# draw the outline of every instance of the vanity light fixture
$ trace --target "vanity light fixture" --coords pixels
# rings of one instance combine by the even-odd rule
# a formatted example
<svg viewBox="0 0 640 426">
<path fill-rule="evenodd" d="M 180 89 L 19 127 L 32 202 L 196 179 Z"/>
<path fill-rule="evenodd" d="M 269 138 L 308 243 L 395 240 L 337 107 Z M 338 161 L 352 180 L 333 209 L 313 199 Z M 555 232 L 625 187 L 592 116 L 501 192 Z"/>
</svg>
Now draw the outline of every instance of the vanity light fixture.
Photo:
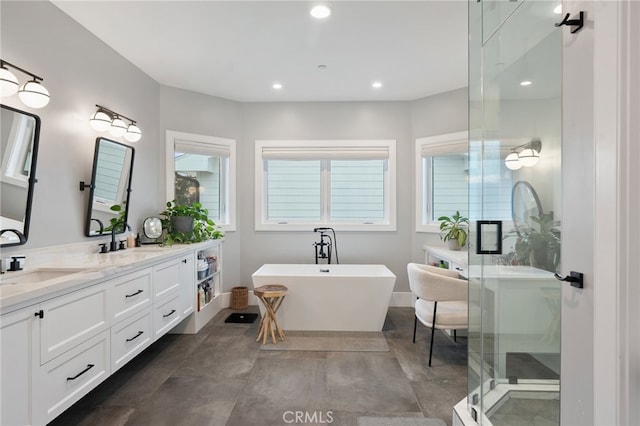
<svg viewBox="0 0 640 426">
<path fill-rule="evenodd" d="M 524 166 L 525 167 L 533 167 L 539 160 L 539 153 L 542 147 L 540 139 L 532 139 L 531 141 L 512 149 L 505 159 L 505 166 L 511 170 L 517 170 Z"/>
<path fill-rule="evenodd" d="M 520 161 L 517 153 L 512 151 L 505 159 L 505 164 L 508 169 L 513 170 L 517 170 L 521 168 L 522 167 L 522 163 Z"/>
<path fill-rule="evenodd" d="M 23 69 L 4 60 L 0 60 L 0 96 L 11 96 L 17 92 L 20 99 L 26 106 L 33 108 L 41 108 L 45 106 L 49 103 L 50 97 L 48 90 L 41 84 L 43 78 Z M 10 67 L 30 76 L 32 79 L 20 86 L 17 77 L 7 68 Z"/>
<path fill-rule="evenodd" d="M 98 109 L 89 119 L 89 123 L 92 128 L 97 131 L 109 131 L 110 134 L 115 137 L 124 137 L 124 139 L 130 142 L 136 142 L 141 139 L 142 133 L 135 120 L 134 120 L 105 107 L 95 104 Z M 131 123 L 127 124 L 123 119 L 127 120 Z"/>
</svg>

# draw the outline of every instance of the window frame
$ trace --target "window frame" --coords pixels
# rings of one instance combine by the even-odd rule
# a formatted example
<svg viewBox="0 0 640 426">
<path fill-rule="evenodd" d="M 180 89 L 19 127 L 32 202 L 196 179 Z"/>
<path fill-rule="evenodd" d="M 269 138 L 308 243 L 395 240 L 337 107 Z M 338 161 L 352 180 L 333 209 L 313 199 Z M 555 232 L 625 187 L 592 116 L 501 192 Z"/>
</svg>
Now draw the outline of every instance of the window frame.
<svg viewBox="0 0 640 426">
<path fill-rule="evenodd" d="M 307 231 L 320 226 L 331 227 L 338 231 L 396 231 L 397 227 L 396 198 L 396 140 L 383 140 L 255 140 L 255 209 L 254 227 L 256 231 Z M 321 210 L 323 217 L 317 222 L 275 222 L 266 220 L 266 181 L 263 154 L 264 148 L 293 150 L 306 150 L 316 148 L 320 150 L 342 150 L 352 148 L 359 151 L 387 149 L 388 154 L 384 176 L 385 206 L 384 205 L 385 221 L 373 223 L 357 223 L 350 221 L 330 222 L 324 214 L 327 210 L 326 206 L 330 199 L 328 184 L 329 172 L 321 171 Z M 318 160 L 328 160 L 318 155 Z"/>
<path fill-rule="evenodd" d="M 166 130 L 165 183 L 165 190 L 166 200 L 171 202 L 175 197 L 174 179 L 175 171 L 175 144 L 176 140 L 199 144 L 203 146 L 210 145 L 216 145 L 228 149 L 229 155 L 227 163 L 227 173 L 221 173 L 220 180 L 221 186 L 224 186 L 224 197 L 220 201 L 221 216 L 226 218 L 225 224 L 214 220 L 216 224 L 225 232 L 236 231 L 236 174 L 237 164 L 236 141 L 233 139 L 168 130 Z"/>
<path fill-rule="evenodd" d="M 425 181 L 424 176 L 425 170 L 422 152 L 424 148 L 443 149 L 466 142 L 468 151 L 469 131 L 464 131 L 456 132 L 426 137 L 417 138 L 415 145 L 415 228 L 416 232 L 439 233 L 440 221 L 434 221 L 425 223 L 421 220 L 424 216 L 429 217 L 430 213 L 428 201 L 431 195 L 432 187 L 431 178 L 427 179 L 427 187 L 425 192 Z M 460 153 L 466 151 L 456 151 Z"/>
</svg>

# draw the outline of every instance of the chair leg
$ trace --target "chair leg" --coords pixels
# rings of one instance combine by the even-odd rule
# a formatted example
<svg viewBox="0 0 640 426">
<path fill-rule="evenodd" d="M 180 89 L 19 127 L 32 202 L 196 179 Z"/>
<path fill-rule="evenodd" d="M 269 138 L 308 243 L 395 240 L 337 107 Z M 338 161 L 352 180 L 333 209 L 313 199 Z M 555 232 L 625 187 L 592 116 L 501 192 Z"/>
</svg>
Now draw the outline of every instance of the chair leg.
<svg viewBox="0 0 640 426">
<path fill-rule="evenodd" d="M 434 310 L 432 320 L 432 329 L 430 346 L 430 350 L 428 366 L 431 367 L 432 356 L 434 340 L 434 336 L 436 319 L 437 302 L 438 301 L 434 302 Z"/>
<path fill-rule="evenodd" d="M 457 342 L 457 331 L 455 328 L 453 331 L 454 342 Z"/>
<path fill-rule="evenodd" d="M 417 315 L 416 317 L 414 313 L 414 322 L 413 339 L 413 343 L 415 343 L 416 334 L 417 322 Z M 420 298 L 416 298 L 417 301 Z"/>
<path fill-rule="evenodd" d="M 413 343 L 415 343 L 416 335 L 417 322 L 417 318 L 418 317 L 414 316 L 414 322 L 413 339 Z"/>
</svg>

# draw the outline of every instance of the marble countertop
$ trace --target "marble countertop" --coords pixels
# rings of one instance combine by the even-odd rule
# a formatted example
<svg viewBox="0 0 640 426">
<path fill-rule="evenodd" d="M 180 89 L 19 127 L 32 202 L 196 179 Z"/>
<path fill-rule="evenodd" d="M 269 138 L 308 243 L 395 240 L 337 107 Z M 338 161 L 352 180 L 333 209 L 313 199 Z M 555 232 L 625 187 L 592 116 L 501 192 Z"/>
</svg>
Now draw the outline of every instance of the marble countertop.
<svg viewBox="0 0 640 426">
<path fill-rule="evenodd" d="M 67 246 L 51 248 L 47 250 L 40 250 L 31 257 L 27 255 L 26 264 L 23 270 L 0 275 L 0 309 L 2 314 L 34 304 L 63 293 L 105 281 L 136 270 L 151 266 L 166 260 L 210 246 L 214 240 L 203 243 L 167 246 L 145 246 L 102 254 L 96 253 L 71 252 Z"/>
</svg>

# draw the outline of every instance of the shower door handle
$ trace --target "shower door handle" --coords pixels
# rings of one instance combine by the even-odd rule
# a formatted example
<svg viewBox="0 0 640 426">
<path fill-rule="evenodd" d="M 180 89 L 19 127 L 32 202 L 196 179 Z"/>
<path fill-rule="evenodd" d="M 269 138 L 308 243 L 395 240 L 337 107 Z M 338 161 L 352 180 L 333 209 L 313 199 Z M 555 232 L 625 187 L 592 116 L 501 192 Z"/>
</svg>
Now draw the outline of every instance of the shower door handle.
<svg viewBox="0 0 640 426">
<path fill-rule="evenodd" d="M 571 286 L 578 288 L 583 288 L 584 286 L 583 278 L 583 274 L 578 272 L 572 271 L 571 270 L 570 275 L 563 277 L 562 277 L 556 273 L 555 272 L 554 277 L 560 281 L 569 282 Z"/>
</svg>

